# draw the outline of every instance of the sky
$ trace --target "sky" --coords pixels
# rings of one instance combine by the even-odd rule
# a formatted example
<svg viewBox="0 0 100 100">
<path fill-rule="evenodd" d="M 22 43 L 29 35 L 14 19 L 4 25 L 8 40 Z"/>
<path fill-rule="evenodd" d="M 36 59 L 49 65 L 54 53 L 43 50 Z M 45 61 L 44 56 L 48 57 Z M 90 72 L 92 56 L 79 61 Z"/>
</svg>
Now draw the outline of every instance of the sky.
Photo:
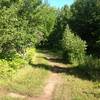
<svg viewBox="0 0 100 100">
<path fill-rule="evenodd" d="M 65 4 L 70 5 L 75 1 L 73 0 L 48 0 L 48 3 L 52 6 L 57 7 L 55 8 L 60 8 L 64 6 Z"/>
</svg>

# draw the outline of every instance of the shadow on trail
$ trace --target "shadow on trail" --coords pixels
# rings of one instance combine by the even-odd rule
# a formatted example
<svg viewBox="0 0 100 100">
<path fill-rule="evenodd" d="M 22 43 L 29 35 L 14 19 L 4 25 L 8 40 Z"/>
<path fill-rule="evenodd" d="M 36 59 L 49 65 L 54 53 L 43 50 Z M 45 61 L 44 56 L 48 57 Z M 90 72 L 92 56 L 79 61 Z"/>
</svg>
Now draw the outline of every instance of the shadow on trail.
<svg viewBox="0 0 100 100">
<path fill-rule="evenodd" d="M 87 68 L 84 67 L 83 69 L 81 66 L 74 67 L 76 66 L 67 66 L 65 62 L 62 58 L 61 56 L 54 55 L 52 52 L 51 54 L 47 51 L 49 50 L 44 50 L 46 51 L 41 51 L 46 55 L 43 57 L 41 57 L 49 62 L 54 63 L 52 65 L 48 64 L 40 64 L 42 63 L 38 64 L 31 64 L 33 67 L 38 68 L 42 68 L 46 70 L 50 71 L 54 73 L 62 73 L 68 75 L 69 75 L 80 78 L 80 79 L 84 80 L 99 81 L 100 79 L 100 77 L 98 80 L 97 76 L 95 80 L 93 77 L 91 77 L 89 69 L 88 71 Z"/>
<path fill-rule="evenodd" d="M 64 60 L 61 58 L 55 57 L 57 58 L 53 57 L 48 58 L 50 57 L 43 57 L 44 59 L 49 61 L 52 62 L 57 63 L 61 63 L 65 64 Z"/>
<path fill-rule="evenodd" d="M 78 67 L 65 67 L 67 68 L 63 67 L 55 66 L 51 67 L 50 65 L 42 64 L 32 64 L 32 66 L 38 68 L 42 68 L 46 70 L 50 71 L 54 73 L 63 73 L 67 75 L 74 75 L 76 77 L 80 78 L 84 80 L 91 80 L 91 76 L 90 78 L 89 75 Z"/>
</svg>

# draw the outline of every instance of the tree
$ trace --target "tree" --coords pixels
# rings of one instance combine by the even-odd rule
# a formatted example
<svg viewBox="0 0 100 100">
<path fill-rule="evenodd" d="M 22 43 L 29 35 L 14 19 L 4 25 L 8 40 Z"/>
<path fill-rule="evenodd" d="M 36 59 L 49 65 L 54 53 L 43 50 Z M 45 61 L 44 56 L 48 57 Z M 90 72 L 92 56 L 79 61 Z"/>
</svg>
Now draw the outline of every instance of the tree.
<svg viewBox="0 0 100 100">
<path fill-rule="evenodd" d="M 48 38 L 53 30 L 56 18 L 56 10 L 54 8 L 47 6 L 49 5 L 44 5 L 41 9 L 39 13 L 37 14 L 42 16 L 40 16 L 40 23 L 42 24 L 38 24 L 38 28 L 39 30 L 42 34 L 43 38 L 40 43 L 41 47 L 42 46 L 46 45 L 45 46 L 47 45 Z"/>
<path fill-rule="evenodd" d="M 62 41 L 63 55 L 65 61 L 66 59 L 66 62 L 71 63 L 77 64 L 82 63 L 84 62 L 86 47 L 86 42 L 82 40 L 81 39 L 81 38 L 76 35 L 72 32 L 71 31 L 69 28 L 68 24 L 65 30 L 63 36 Z"/>
<path fill-rule="evenodd" d="M 43 45 L 45 41 L 46 42 L 48 37 L 53 29 L 56 16 L 56 10 L 54 8 L 47 6 L 49 5 L 42 4 L 42 1 L 40 0 L 1 0 L 0 3 L 0 38 L 0 53 L 8 53 L 12 51 L 14 51 L 24 53 L 24 49 L 31 46 L 31 47 L 42 44 Z M 5 4 L 9 3 L 9 6 Z"/>
<path fill-rule="evenodd" d="M 72 6 L 71 7 L 72 15 L 70 23 L 70 25 L 73 31 L 77 33 L 80 37 L 81 35 L 81 38 L 87 41 L 88 45 L 88 50 L 91 51 L 91 49 L 98 50 L 97 41 L 98 41 L 100 36 L 99 31 L 100 33 L 100 0 L 76 0 Z"/>
<path fill-rule="evenodd" d="M 33 25 L 36 26 L 33 24 L 36 24 L 38 23 L 34 21 L 34 23 L 33 22 L 33 16 L 35 16 L 34 12 L 36 11 L 37 7 L 39 7 L 41 4 L 42 3 L 41 0 L 29 0 L 31 1 L 23 0 L 17 0 L 19 1 L 13 0 L 1 0 L 0 3 L 0 20 L 1 18 L 0 23 L 0 53 L 8 53 L 14 50 L 15 51 L 23 53 L 23 49 L 28 46 L 34 46 L 37 41 L 35 34 L 32 33 L 35 33 Z"/>
<path fill-rule="evenodd" d="M 69 8 L 67 5 L 65 6 L 60 10 L 58 10 L 57 15 L 58 13 L 56 20 L 54 28 L 51 34 L 50 35 L 49 40 L 50 48 L 51 46 L 55 48 L 55 47 L 59 47 L 62 48 L 60 47 L 63 34 L 67 24 L 69 23 L 69 19 L 71 15 L 71 13 Z"/>
</svg>

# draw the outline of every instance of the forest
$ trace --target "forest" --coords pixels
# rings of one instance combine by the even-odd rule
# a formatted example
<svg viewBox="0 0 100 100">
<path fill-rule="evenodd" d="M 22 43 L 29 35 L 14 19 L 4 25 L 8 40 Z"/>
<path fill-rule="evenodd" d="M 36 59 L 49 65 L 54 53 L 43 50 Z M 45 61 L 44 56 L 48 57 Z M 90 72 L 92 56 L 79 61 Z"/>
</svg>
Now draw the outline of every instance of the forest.
<svg viewBox="0 0 100 100">
<path fill-rule="evenodd" d="M 41 0 L 0 0 L 0 100 L 100 100 L 100 0 L 74 0 L 74 3 L 70 6 L 66 5 L 63 7 L 58 9 L 49 5 L 48 3 Z"/>
</svg>

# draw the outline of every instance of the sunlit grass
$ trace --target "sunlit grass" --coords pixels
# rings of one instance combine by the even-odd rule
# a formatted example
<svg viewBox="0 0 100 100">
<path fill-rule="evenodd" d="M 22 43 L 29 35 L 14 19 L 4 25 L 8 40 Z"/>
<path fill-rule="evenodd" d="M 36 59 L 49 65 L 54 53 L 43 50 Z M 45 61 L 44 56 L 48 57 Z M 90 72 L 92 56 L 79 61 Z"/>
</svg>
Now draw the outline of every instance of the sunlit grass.
<svg viewBox="0 0 100 100">
<path fill-rule="evenodd" d="M 45 84 L 45 80 L 46 80 L 49 74 L 47 73 L 50 73 L 46 70 L 41 68 L 34 68 L 34 67 L 32 68 L 31 66 L 27 66 L 29 67 L 26 67 L 20 70 L 13 76 L 12 80 L 7 81 L 2 87 L 3 87 L 9 92 L 19 93 L 20 94 L 30 96 L 39 96 L 42 92 L 43 88 Z"/>
<path fill-rule="evenodd" d="M 61 75 L 64 81 L 63 83 L 57 86 L 54 93 L 54 97 L 53 100 L 100 100 L 100 88 L 95 88 L 95 82 L 93 82 L 91 81 L 78 78 L 73 75 L 69 75 L 63 74 Z"/>
<path fill-rule="evenodd" d="M 0 100 L 27 100 L 25 99 L 15 98 L 8 96 L 0 96 Z"/>
<path fill-rule="evenodd" d="M 12 77 L 0 80 L 0 91 L 5 92 L 1 94 L 0 95 L 4 97 L 1 98 L 8 98 L 7 99 L 8 100 L 9 100 L 10 97 L 5 96 L 8 94 L 6 93 L 17 93 L 22 95 L 31 96 L 39 96 L 43 91 L 43 87 L 45 86 L 45 82 L 49 76 L 50 72 L 44 68 L 46 66 L 43 66 L 49 62 L 45 59 L 44 60 L 45 55 L 41 53 L 37 53 L 36 55 L 37 55 L 34 63 L 32 64 L 34 65 L 27 65 L 27 66 L 23 68 L 18 70 L 16 73 L 17 74 L 12 75 Z M 33 66 L 36 65 L 38 66 Z M 3 99 L 5 100 L 6 100 L 6 99 Z M 12 98 L 11 100 L 13 100 Z M 39 65 L 40 64 L 42 65 Z"/>
</svg>

